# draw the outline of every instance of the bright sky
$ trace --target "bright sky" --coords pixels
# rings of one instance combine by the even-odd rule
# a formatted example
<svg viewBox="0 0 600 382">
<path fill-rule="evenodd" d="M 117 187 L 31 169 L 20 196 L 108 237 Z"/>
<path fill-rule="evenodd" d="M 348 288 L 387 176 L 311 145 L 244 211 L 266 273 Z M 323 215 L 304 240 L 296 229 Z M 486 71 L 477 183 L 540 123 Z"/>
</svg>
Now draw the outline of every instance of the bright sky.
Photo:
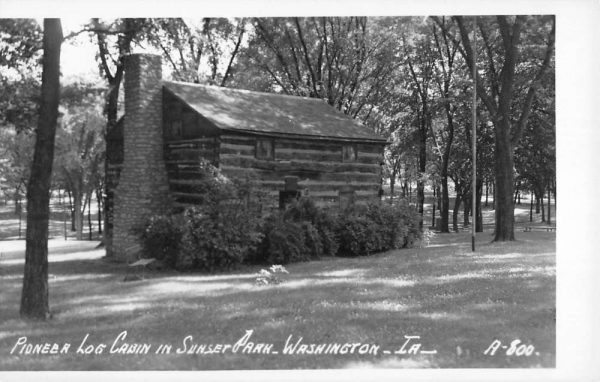
<svg viewBox="0 0 600 382">
<path fill-rule="evenodd" d="M 93 75 L 98 76 L 98 67 L 96 63 L 95 56 L 98 48 L 92 43 L 86 34 L 82 34 L 76 38 L 64 43 L 61 52 L 61 71 L 66 78 L 72 75 L 78 76 L 81 75 Z M 76 19 L 62 18 L 63 34 L 65 35 L 81 29 L 82 26 L 88 19 Z"/>
<path fill-rule="evenodd" d="M 100 78 L 98 72 L 98 65 L 95 58 L 98 49 L 96 44 L 95 39 L 91 39 L 87 32 L 82 34 L 65 42 L 62 46 L 61 51 L 61 72 L 66 79 L 73 76 L 79 77 L 84 76 L 88 76 Z M 81 30 L 83 25 L 89 21 L 89 18 L 61 18 L 62 27 L 64 36 L 77 31 Z M 151 47 L 135 47 L 134 52 L 150 52 L 160 54 Z M 201 17 L 191 19 L 185 19 L 188 24 L 200 27 L 201 23 Z M 41 26 L 43 19 L 38 19 Z M 225 52 L 225 57 L 229 52 Z M 167 70 L 170 68 L 163 68 Z"/>
</svg>

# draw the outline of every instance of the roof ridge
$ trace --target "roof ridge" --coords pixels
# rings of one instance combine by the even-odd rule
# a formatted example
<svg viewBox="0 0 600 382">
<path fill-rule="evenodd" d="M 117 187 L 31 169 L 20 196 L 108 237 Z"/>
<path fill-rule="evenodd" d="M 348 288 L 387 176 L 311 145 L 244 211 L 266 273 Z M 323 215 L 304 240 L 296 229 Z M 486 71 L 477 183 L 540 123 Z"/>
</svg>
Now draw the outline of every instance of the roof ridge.
<svg viewBox="0 0 600 382">
<path fill-rule="evenodd" d="M 214 85 L 206 84 L 192 83 L 183 81 L 167 80 L 162 80 L 163 84 L 165 82 L 184 85 L 186 86 L 206 88 L 210 88 L 228 91 L 246 93 L 251 93 L 265 95 L 275 97 L 288 97 L 296 99 L 303 99 L 308 101 L 312 101 L 323 102 L 325 99 L 287 94 L 285 94 L 259 91 L 235 88 L 226 87 Z"/>
</svg>

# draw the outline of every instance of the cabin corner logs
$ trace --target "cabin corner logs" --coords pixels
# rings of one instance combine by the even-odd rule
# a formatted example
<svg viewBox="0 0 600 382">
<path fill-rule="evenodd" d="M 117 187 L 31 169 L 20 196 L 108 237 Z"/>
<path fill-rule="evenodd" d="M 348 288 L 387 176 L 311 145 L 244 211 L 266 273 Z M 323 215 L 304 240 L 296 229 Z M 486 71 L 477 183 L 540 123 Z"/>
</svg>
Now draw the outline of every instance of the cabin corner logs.
<svg viewBox="0 0 600 382">
<path fill-rule="evenodd" d="M 116 155 L 123 163 L 109 163 L 109 167 L 116 170 L 107 175 L 107 185 L 114 186 L 106 191 L 115 193 L 110 219 L 114 227 L 113 250 L 116 260 L 127 260 L 131 255 L 127 249 L 137 246 L 131 229 L 150 213 L 159 213 L 171 207 L 197 204 L 199 198 L 195 186 L 200 178 L 200 160 L 206 160 L 219 168 L 222 174 L 231 179 L 250 182 L 253 191 L 262 196 L 260 200 L 262 210 L 277 208 L 299 194 L 310 197 L 320 206 L 337 207 L 377 200 L 380 196 L 384 140 L 379 137 L 368 139 L 340 134 L 336 137 L 298 132 L 284 133 L 262 129 L 255 131 L 218 126 L 206 116 L 202 115 L 164 86 L 161 78 L 160 57 L 145 54 L 127 56 L 125 78 L 125 114 L 122 132 L 122 156 Z M 350 118 L 336 111 L 335 120 L 354 123 Z M 304 114 L 300 117 L 314 120 L 320 116 Z M 287 98 L 286 102 L 293 102 L 294 98 Z"/>
</svg>

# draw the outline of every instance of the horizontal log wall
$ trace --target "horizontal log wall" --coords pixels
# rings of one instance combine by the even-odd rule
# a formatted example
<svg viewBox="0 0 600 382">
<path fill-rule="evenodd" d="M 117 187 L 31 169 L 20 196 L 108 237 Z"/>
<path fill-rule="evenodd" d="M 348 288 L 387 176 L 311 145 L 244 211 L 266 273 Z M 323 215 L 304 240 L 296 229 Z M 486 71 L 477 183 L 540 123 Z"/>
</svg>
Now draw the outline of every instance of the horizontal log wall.
<svg viewBox="0 0 600 382">
<path fill-rule="evenodd" d="M 233 179 L 251 181 L 254 187 L 264 195 L 268 204 L 277 205 L 279 191 L 284 189 L 284 176 L 298 176 L 298 189 L 312 198 L 320 205 L 337 206 L 339 191 L 342 187 L 351 186 L 355 191 L 355 200 L 360 203 L 377 198 L 380 185 L 382 153 L 383 149 L 382 144 L 354 144 L 357 154 L 356 162 L 346 162 L 342 161 L 342 142 L 329 141 L 274 138 L 275 156 L 273 160 L 257 159 L 255 155 L 257 137 L 249 134 L 223 134 L 217 136 L 218 129 L 204 118 L 193 111 L 168 92 L 164 92 L 163 128 L 165 132 L 165 157 L 172 196 L 178 204 L 192 204 L 198 200 L 195 190 L 200 176 L 199 162 L 203 158 L 211 162 L 222 170 L 223 174 Z M 182 135 L 173 136 L 174 126 L 178 126 Z"/>
<path fill-rule="evenodd" d="M 350 185 L 355 191 L 355 199 L 357 203 L 364 203 L 377 198 L 380 185 L 383 146 L 379 144 L 357 144 L 357 161 L 349 163 L 342 161 L 342 142 L 321 142 L 313 140 L 303 140 L 275 138 L 275 160 L 263 160 L 255 158 L 256 137 L 230 134 L 220 136 L 220 144 L 219 167 L 228 178 L 251 181 L 256 187 L 264 192 L 268 200 L 277 203 L 279 191 L 284 189 L 284 176 L 298 176 L 298 189 L 322 206 L 337 206 L 339 190 Z"/>
<path fill-rule="evenodd" d="M 176 205 L 187 204 L 193 204 L 197 202 L 199 197 L 195 195 L 197 186 L 200 178 L 200 162 L 204 159 L 217 166 L 219 154 L 219 137 L 198 137 L 200 138 L 181 140 L 173 140 L 165 142 L 165 161 L 168 175 L 170 192 L 175 201 Z"/>
</svg>

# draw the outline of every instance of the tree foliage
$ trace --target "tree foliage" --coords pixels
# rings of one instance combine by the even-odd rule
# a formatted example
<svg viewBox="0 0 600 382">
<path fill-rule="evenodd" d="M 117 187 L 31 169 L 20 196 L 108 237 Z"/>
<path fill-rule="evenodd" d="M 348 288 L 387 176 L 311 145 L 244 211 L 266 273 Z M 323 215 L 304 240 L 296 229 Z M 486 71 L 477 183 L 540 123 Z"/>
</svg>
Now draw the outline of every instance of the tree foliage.
<svg viewBox="0 0 600 382">
<path fill-rule="evenodd" d="M 74 83 L 63 88 L 62 97 L 62 117 L 57 132 L 57 139 L 55 165 L 55 179 L 69 191 L 73 198 L 74 221 L 78 240 L 82 240 L 83 226 L 83 209 L 94 191 L 99 187 L 104 175 L 105 144 L 103 134 L 105 120 L 102 114 L 102 96 L 103 88 L 98 88 L 96 84 Z"/>
</svg>

